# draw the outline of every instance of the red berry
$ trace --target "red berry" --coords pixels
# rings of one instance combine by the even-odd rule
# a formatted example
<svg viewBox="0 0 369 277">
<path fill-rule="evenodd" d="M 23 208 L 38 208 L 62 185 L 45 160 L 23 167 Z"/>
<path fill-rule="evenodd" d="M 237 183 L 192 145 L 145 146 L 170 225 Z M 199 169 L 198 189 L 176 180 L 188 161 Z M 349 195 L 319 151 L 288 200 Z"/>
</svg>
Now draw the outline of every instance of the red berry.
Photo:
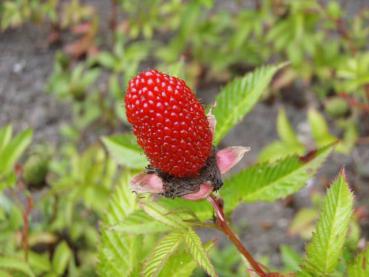
<svg viewBox="0 0 369 277">
<path fill-rule="evenodd" d="M 211 152 L 212 146 L 212 135 L 208 121 L 202 106 L 183 80 L 168 75 L 155 70 L 149 70 L 141 73 L 130 81 L 128 87 L 125 99 L 126 112 L 128 120 L 133 126 L 133 130 L 139 144 L 143 148 L 145 153 L 149 159 L 152 166 L 172 175 L 178 177 L 189 177 L 198 175 L 199 171 L 205 164 Z"/>
</svg>

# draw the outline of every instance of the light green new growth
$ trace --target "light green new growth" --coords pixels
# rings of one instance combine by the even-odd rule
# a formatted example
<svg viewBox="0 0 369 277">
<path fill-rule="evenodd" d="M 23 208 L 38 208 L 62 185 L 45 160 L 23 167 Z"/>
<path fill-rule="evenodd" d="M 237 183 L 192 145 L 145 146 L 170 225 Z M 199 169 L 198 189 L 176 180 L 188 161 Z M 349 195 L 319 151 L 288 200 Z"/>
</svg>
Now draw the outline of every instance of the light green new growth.
<svg viewBox="0 0 369 277">
<path fill-rule="evenodd" d="M 310 125 L 313 138 L 316 143 L 317 147 L 321 147 L 330 143 L 337 141 L 337 138 L 330 134 L 329 129 L 329 128 L 326 121 L 322 115 L 317 111 L 314 109 L 310 109 L 308 112 L 308 120 Z"/>
<path fill-rule="evenodd" d="M 284 66 L 285 64 L 275 65 L 261 67 L 252 72 L 247 74 L 243 77 L 235 80 L 226 85 L 216 98 L 216 105 L 213 112 L 217 120 L 217 123 L 215 133 L 214 144 L 217 145 L 220 141 L 229 131 L 232 128 L 250 111 L 260 98 L 277 70 Z"/>
<path fill-rule="evenodd" d="M 343 170 L 337 179 L 332 185 L 325 198 L 320 218 L 311 241 L 308 245 L 306 251 L 307 255 L 302 265 L 303 271 L 314 276 L 325 276 L 333 272 L 342 254 L 342 251 L 352 212 L 353 200 L 353 196 L 348 185 Z"/>
</svg>

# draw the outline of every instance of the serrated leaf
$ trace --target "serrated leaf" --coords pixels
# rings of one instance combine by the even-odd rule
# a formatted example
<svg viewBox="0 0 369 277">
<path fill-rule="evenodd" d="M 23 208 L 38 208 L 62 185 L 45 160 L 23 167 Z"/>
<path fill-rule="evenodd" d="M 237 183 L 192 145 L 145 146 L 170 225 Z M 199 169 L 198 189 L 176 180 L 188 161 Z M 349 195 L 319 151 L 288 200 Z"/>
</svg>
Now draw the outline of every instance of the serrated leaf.
<svg viewBox="0 0 369 277">
<path fill-rule="evenodd" d="M 369 246 L 365 251 L 358 255 L 358 256 L 353 263 L 349 265 L 348 270 L 348 276 L 353 277 L 365 277 L 369 276 Z"/>
<path fill-rule="evenodd" d="M 181 217 L 169 210 L 155 202 L 148 201 L 148 202 L 143 203 L 143 208 L 146 213 L 156 220 L 172 228 L 177 229 L 185 229 L 189 227 L 182 219 Z"/>
<path fill-rule="evenodd" d="M 134 136 L 130 134 L 124 135 L 116 135 L 108 137 L 103 137 L 102 140 L 108 151 L 114 160 L 119 164 L 127 167 L 133 169 L 142 169 L 147 166 L 148 162 L 141 149 L 138 145 Z"/>
<path fill-rule="evenodd" d="M 302 265 L 304 271 L 315 276 L 325 276 L 331 273 L 335 268 L 341 255 L 352 212 L 353 200 L 353 196 L 350 190 L 344 175 L 344 172 L 341 172 L 337 180 L 333 183 L 324 200 L 323 206 L 320 218 L 312 238 L 306 249 L 307 255 Z"/>
<path fill-rule="evenodd" d="M 4 269 L 5 271 L 16 272 L 20 272 L 27 276 L 35 277 L 33 276 L 35 276 L 32 270 L 28 264 L 25 261 L 18 258 L 12 257 L 0 257 L 0 269 Z"/>
<path fill-rule="evenodd" d="M 271 162 L 286 157 L 290 155 L 298 154 L 302 154 L 306 151 L 305 150 L 304 146 L 296 144 L 294 145 L 290 145 L 282 141 L 274 141 L 265 147 L 261 152 L 258 159 L 261 162 Z"/>
<path fill-rule="evenodd" d="M 185 239 L 184 239 L 189 252 L 192 256 L 193 258 L 198 264 L 201 267 L 211 276 L 217 276 L 217 274 L 214 267 L 211 262 L 203 245 L 198 235 L 191 229 L 189 229 L 185 234 Z"/>
<path fill-rule="evenodd" d="M 252 72 L 245 75 L 244 77 L 234 80 L 225 86 L 216 98 L 216 107 L 212 110 L 217 120 L 217 123 L 215 133 L 214 144 L 217 145 L 220 141 L 228 132 L 232 128 L 250 111 L 260 98 L 277 70 L 284 66 L 284 64 L 280 65 L 272 65 L 259 68 Z"/>
<path fill-rule="evenodd" d="M 167 262 L 164 266 L 159 275 L 159 277 L 175 276 L 188 277 L 192 276 L 192 273 L 195 269 L 197 265 L 195 261 L 193 259 L 191 255 L 184 251 L 181 251 L 176 253 L 169 258 Z"/>
<path fill-rule="evenodd" d="M 172 232 L 161 239 L 147 259 L 144 264 L 142 275 L 146 277 L 151 277 L 158 276 L 161 270 L 169 258 L 176 250 L 181 243 L 184 237 L 184 233 Z"/>
<path fill-rule="evenodd" d="M 168 226 L 163 224 L 141 210 L 137 210 L 127 216 L 123 221 L 111 227 L 111 230 L 118 232 L 122 232 L 132 234 L 144 234 L 162 232 L 169 230 Z"/>
<path fill-rule="evenodd" d="M 265 163 L 257 164 L 244 170 L 225 181 L 223 189 L 220 191 L 225 203 L 228 203 L 225 207 L 228 211 L 233 209 L 241 202 L 270 201 L 285 197 L 299 190 L 314 174 L 324 161 L 331 151 L 332 145 L 323 148 L 317 151 L 313 151 L 302 158 L 296 155 L 285 158 L 272 163 Z"/>
<path fill-rule="evenodd" d="M 175 276 L 188 277 L 192 276 L 192 272 L 196 269 L 197 264 L 192 257 L 188 252 L 189 251 L 179 250 L 170 257 L 161 271 L 159 275 L 159 277 Z M 214 246 L 214 242 L 213 241 L 209 241 L 204 245 L 205 249 L 207 252 Z"/>
<path fill-rule="evenodd" d="M 129 189 L 130 174 L 126 174 L 121 179 L 118 187 L 111 198 L 110 205 L 102 222 L 108 227 L 102 228 L 101 235 L 101 244 L 99 248 L 99 258 L 98 271 L 101 276 L 130 276 L 136 265 L 135 255 L 137 251 L 135 236 L 117 232 L 112 230 L 109 230 L 110 226 L 114 226 L 119 223 L 124 221 L 127 216 L 136 210 L 137 206 L 135 197 Z"/>
</svg>

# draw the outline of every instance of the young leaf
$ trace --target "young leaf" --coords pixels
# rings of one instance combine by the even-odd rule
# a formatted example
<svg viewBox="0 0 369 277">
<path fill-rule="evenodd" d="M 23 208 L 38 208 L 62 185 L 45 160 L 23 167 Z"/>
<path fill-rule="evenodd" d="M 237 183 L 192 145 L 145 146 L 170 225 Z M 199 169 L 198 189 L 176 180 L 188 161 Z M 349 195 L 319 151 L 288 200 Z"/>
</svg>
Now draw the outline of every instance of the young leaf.
<svg viewBox="0 0 369 277">
<path fill-rule="evenodd" d="M 318 169 L 331 151 L 332 145 L 323 148 L 317 151 L 313 151 L 302 157 L 296 155 L 285 158 L 272 163 L 262 163 L 248 168 L 233 176 L 224 182 L 224 188 L 220 191 L 226 205 L 225 208 L 230 211 L 237 206 L 240 202 L 271 201 L 285 197 L 299 190 Z"/>
<path fill-rule="evenodd" d="M 146 277 L 151 277 L 158 276 L 161 270 L 168 259 L 176 250 L 182 241 L 185 234 L 176 232 L 172 232 L 164 237 L 157 245 L 153 250 L 151 254 L 147 259 L 144 264 L 142 275 Z"/>
<path fill-rule="evenodd" d="M 348 276 L 353 277 L 365 277 L 369 276 L 369 246 L 364 252 L 359 255 L 351 265 L 349 265 L 348 270 Z"/>
<path fill-rule="evenodd" d="M 198 264 L 200 266 L 211 276 L 217 276 L 217 275 L 214 268 L 200 239 L 198 235 L 191 229 L 189 229 L 185 234 L 185 242 L 188 249 L 193 258 Z"/>
<path fill-rule="evenodd" d="M 295 132 L 292 127 L 290 122 L 288 120 L 286 113 L 284 109 L 280 109 L 278 113 L 277 124 L 277 129 L 279 137 L 285 142 L 290 145 L 294 145 L 295 144 L 301 145 L 300 141 L 299 141 Z"/>
<path fill-rule="evenodd" d="M 20 157 L 21 155 L 27 147 L 31 142 L 32 136 L 32 130 L 28 129 L 28 130 L 23 131 L 17 135 L 17 136 L 10 140 L 10 141 L 7 145 L 3 147 L 2 151 L 0 153 L 0 175 L 8 173 L 13 167 L 15 163 Z"/>
<path fill-rule="evenodd" d="M 143 169 L 148 163 L 141 149 L 137 144 L 134 136 L 130 134 L 124 135 L 117 135 L 109 137 L 103 137 L 102 140 L 108 151 L 114 160 L 119 164 L 127 167 L 133 169 Z"/>
<path fill-rule="evenodd" d="M 302 154 L 305 152 L 305 148 L 303 144 L 299 141 L 297 136 L 288 120 L 286 113 L 284 109 L 280 109 L 278 114 L 277 123 L 277 131 L 279 136 L 281 140 L 273 142 L 267 146 L 263 149 L 259 156 L 259 161 L 263 162 L 264 161 L 273 161 L 285 157 L 289 155 L 298 154 Z"/>
<path fill-rule="evenodd" d="M 11 138 L 12 132 L 12 128 L 11 124 L 0 129 L 0 154 L 2 150 L 7 144 L 8 144 Z"/>
<path fill-rule="evenodd" d="M 348 228 L 350 219 L 352 213 L 353 197 L 346 180 L 342 170 L 337 180 L 333 183 L 326 196 L 323 205 L 321 215 L 314 234 L 311 241 L 306 248 L 307 255 L 302 265 L 304 271 L 313 275 L 314 276 L 327 276 L 334 270 L 342 253 L 343 246 Z"/>
<path fill-rule="evenodd" d="M 130 276 L 136 265 L 133 257 L 135 256 L 137 249 L 135 246 L 136 238 L 135 236 L 117 232 L 104 227 L 101 232 L 101 244 L 99 250 L 99 258 L 98 271 L 101 276 Z M 130 192 L 128 184 L 131 176 L 128 174 L 123 176 L 120 184 L 116 191 L 115 191 L 111 200 L 110 206 L 103 221 L 106 225 L 113 226 L 125 220 L 127 216 L 136 210 L 137 206 L 134 194 Z"/>
<path fill-rule="evenodd" d="M 277 70 L 284 66 L 284 64 L 280 65 L 274 65 L 262 67 L 257 69 L 254 72 L 246 74 L 243 78 L 236 79 L 225 86 L 216 98 L 216 106 L 213 111 L 217 121 L 215 133 L 214 144 L 218 144 L 223 137 L 227 134 L 229 130 L 241 120 L 252 108 L 260 98 Z"/>
<path fill-rule="evenodd" d="M 69 261 L 72 257 L 72 253 L 66 242 L 61 242 L 57 247 L 53 256 L 52 263 L 53 270 L 54 270 L 57 275 L 61 275 L 65 272 L 68 265 Z"/>
<path fill-rule="evenodd" d="M 324 118 L 319 112 L 314 109 L 310 109 L 308 112 L 308 119 L 311 129 L 313 137 L 316 143 L 317 147 L 321 147 L 330 143 L 337 141 L 337 138 L 330 134 L 328 126 Z"/>
</svg>

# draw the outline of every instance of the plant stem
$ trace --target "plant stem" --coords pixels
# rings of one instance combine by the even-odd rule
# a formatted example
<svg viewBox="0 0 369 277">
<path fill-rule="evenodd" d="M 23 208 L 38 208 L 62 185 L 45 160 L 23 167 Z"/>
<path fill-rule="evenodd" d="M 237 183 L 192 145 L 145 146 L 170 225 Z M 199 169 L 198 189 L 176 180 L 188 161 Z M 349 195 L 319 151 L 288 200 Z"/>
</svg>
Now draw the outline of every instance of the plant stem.
<svg viewBox="0 0 369 277">
<path fill-rule="evenodd" d="M 23 220 L 22 239 L 22 247 L 24 251 L 25 258 L 26 262 L 28 260 L 29 242 L 29 220 L 31 212 L 33 207 L 33 203 L 32 196 L 30 195 L 28 195 L 26 201 L 26 206 L 23 212 Z"/>
<path fill-rule="evenodd" d="M 339 93 L 339 96 L 345 100 L 351 107 L 355 107 L 359 109 L 368 113 L 369 113 L 369 105 L 364 103 L 362 103 L 358 101 L 354 98 L 348 94 L 344 92 L 340 92 L 342 93 Z"/>
<path fill-rule="evenodd" d="M 212 205 L 214 209 L 216 217 L 216 224 L 220 229 L 237 248 L 239 251 L 246 259 L 255 271 L 260 277 L 264 277 L 269 276 L 262 268 L 257 261 L 253 258 L 251 254 L 245 247 L 230 227 L 227 222 L 224 215 L 223 206 L 220 202 L 220 199 L 218 199 L 212 194 L 210 194 L 207 199 Z"/>
<path fill-rule="evenodd" d="M 113 33 L 113 38 L 114 36 L 114 32 L 116 31 L 117 25 L 117 16 L 118 18 L 117 9 L 118 9 L 117 4 L 118 6 L 117 0 L 112 0 L 111 2 L 111 6 L 110 23 L 110 28 Z"/>
</svg>

